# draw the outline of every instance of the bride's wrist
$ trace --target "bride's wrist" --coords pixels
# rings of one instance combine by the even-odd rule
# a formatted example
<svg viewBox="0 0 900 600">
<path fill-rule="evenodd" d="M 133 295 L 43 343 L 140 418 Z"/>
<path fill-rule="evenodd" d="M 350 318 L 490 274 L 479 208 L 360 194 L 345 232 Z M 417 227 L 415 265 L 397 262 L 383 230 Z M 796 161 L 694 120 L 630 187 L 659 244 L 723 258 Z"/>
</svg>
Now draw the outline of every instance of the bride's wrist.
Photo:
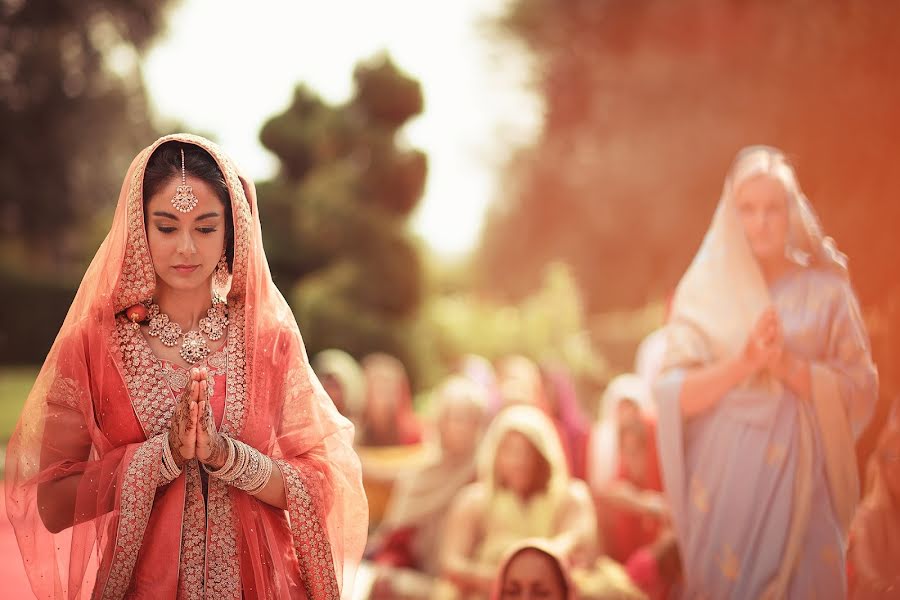
<svg viewBox="0 0 900 600">
<path fill-rule="evenodd" d="M 181 469 L 187 461 L 180 452 L 180 441 L 170 432 L 168 433 L 167 440 L 171 454 L 176 466 Z"/>
<path fill-rule="evenodd" d="M 226 463 L 228 451 L 228 444 L 224 437 L 220 434 L 216 434 L 212 441 L 210 454 L 205 460 L 201 461 L 212 470 L 220 470 Z"/>
</svg>

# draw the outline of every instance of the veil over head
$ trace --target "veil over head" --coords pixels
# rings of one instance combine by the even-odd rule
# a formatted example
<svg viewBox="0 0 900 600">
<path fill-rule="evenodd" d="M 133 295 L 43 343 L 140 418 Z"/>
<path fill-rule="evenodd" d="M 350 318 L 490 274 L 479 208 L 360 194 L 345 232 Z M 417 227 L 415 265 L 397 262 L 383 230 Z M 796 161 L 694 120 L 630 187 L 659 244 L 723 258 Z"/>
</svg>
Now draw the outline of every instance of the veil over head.
<svg viewBox="0 0 900 600">
<path fill-rule="evenodd" d="M 742 184 L 755 177 L 763 175 L 776 179 L 784 188 L 787 194 L 789 227 L 786 257 L 803 267 L 815 266 L 835 271 L 847 277 L 847 261 L 832 239 L 824 235 L 816 215 L 800 187 L 793 169 L 784 154 L 776 148 L 758 145 L 748 147 L 739 152 L 730 169 L 710 227 L 697 254 L 676 289 L 669 321 L 666 369 L 674 364 L 701 363 L 738 352 L 756 320 L 771 302 L 767 286 L 743 230 L 735 204 L 735 196 Z"/>
<path fill-rule="evenodd" d="M 137 154 L 123 182 L 111 228 L 87 270 L 65 320 L 26 401 L 5 460 L 7 506 L 34 592 L 41 598 L 121 597 L 146 593 L 161 597 L 198 598 L 284 597 L 335 598 L 348 587 L 365 544 L 368 515 L 357 456 L 352 448 L 353 425 L 339 415 L 311 369 L 295 318 L 272 280 L 264 252 L 254 186 L 211 141 L 194 135 L 178 134 L 161 138 Z M 120 312 L 155 295 L 156 279 L 145 229 L 142 181 L 151 154 L 166 141 L 196 146 L 209 153 L 223 174 L 230 196 L 234 230 L 234 255 L 230 285 L 225 412 L 220 430 L 272 457 L 282 472 L 289 506 L 286 513 L 211 477 L 203 486 L 196 463 L 187 463 L 183 475 L 163 488 L 156 485 L 161 453 L 176 399 L 159 376 L 162 367 Z"/>
</svg>

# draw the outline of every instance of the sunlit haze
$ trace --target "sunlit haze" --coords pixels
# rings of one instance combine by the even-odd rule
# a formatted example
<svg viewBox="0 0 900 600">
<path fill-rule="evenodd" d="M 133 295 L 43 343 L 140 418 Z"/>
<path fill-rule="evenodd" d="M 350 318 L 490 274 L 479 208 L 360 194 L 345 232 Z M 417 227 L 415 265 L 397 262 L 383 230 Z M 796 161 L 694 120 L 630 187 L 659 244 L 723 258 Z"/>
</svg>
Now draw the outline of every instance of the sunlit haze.
<svg viewBox="0 0 900 600">
<path fill-rule="evenodd" d="M 351 95 L 353 66 L 379 52 L 387 51 L 399 67 L 421 82 L 425 99 L 425 112 L 404 130 L 405 142 L 426 152 L 430 161 L 426 193 L 412 221 L 412 228 L 436 253 L 449 257 L 462 256 L 476 243 L 488 204 L 498 197 L 501 168 L 511 150 L 532 139 L 540 119 L 540 101 L 527 90 L 527 59 L 522 51 L 488 31 L 487 19 L 502 9 L 505 0 L 455 0 L 451 2 L 412 0 L 334 0 L 327 2 L 262 0 L 251 4 L 223 3 L 210 0 L 188 0 L 171 10 L 167 28 L 148 55 L 143 68 L 153 107 L 159 119 L 175 120 L 194 132 L 214 136 L 245 171 L 258 180 L 270 177 L 277 170 L 276 159 L 259 144 L 258 131 L 267 118 L 287 108 L 296 85 L 302 81 L 329 102 L 342 102 Z M 227 10 L 240 5 L 244 10 Z"/>
</svg>

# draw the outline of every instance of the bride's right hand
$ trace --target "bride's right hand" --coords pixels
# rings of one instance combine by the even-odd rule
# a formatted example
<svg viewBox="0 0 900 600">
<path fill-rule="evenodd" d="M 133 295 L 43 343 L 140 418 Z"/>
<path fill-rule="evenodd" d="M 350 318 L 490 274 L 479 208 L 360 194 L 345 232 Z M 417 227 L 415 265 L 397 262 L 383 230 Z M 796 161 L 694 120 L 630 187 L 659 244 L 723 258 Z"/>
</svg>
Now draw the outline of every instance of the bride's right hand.
<svg viewBox="0 0 900 600">
<path fill-rule="evenodd" d="M 180 395 L 173 413 L 168 434 L 168 442 L 174 458 L 178 466 L 182 467 L 186 462 L 194 458 L 196 442 L 198 404 L 200 385 L 197 369 L 192 369 L 191 378 Z"/>
</svg>

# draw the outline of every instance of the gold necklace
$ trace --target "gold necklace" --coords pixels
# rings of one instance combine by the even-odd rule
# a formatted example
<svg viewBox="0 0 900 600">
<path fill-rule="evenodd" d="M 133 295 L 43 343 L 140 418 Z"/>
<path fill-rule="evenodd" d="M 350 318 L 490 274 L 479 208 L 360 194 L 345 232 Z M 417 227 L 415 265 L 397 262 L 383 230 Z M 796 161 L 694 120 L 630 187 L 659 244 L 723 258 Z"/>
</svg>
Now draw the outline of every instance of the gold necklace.
<svg viewBox="0 0 900 600">
<path fill-rule="evenodd" d="M 184 333 L 180 325 L 172 321 L 166 314 L 161 312 L 157 303 L 151 303 L 149 310 L 149 320 L 148 334 L 153 337 L 158 337 L 163 344 L 168 347 L 181 346 L 179 353 L 182 358 L 191 365 L 196 364 L 208 356 L 210 352 L 206 338 L 212 341 L 217 341 L 223 336 L 228 322 L 228 315 L 227 304 L 215 295 L 211 308 L 207 312 L 207 316 L 200 320 L 198 329 Z"/>
</svg>

